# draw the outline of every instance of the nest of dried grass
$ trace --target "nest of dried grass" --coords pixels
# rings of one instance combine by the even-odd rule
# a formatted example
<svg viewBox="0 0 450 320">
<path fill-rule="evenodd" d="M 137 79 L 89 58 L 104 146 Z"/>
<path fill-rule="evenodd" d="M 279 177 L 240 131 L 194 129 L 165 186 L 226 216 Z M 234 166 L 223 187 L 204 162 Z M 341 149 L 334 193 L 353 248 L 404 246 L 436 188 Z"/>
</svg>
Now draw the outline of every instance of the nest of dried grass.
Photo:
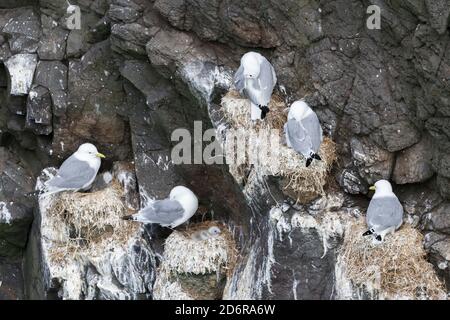
<svg viewBox="0 0 450 320">
<path fill-rule="evenodd" d="M 446 294 L 443 283 L 439 280 L 432 266 L 426 259 L 426 253 L 423 247 L 423 237 L 421 233 L 409 225 L 405 225 L 392 235 L 388 235 L 382 244 L 373 244 L 369 237 L 362 237 L 362 233 L 367 229 L 363 218 L 348 225 L 343 245 L 337 262 L 343 269 L 344 274 L 356 288 L 373 288 L 381 298 L 392 299 L 446 299 Z"/>
<path fill-rule="evenodd" d="M 283 143 L 278 146 L 277 155 L 278 162 L 263 153 L 258 154 L 258 163 L 255 168 L 264 175 L 268 175 L 279 176 L 283 178 L 283 187 L 289 195 L 301 202 L 308 202 L 319 195 L 325 195 L 324 188 L 326 184 L 329 173 L 336 158 L 336 147 L 334 142 L 330 138 L 325 137 L 319 151 L 322 161 L 314 161 L 310 167 L 306 168 L 306 159 Z M 237 91 L 231 90 L 222 99 L 222 106 L 225 117 L 231 125 L 232 129 L 248 132 L 252 131 L 258 134 L 264 131 L 269 135 L 270 130 L 277 130 L 281 141 L 285 141 L 284 134 L 284 125 L 287 120 L 288 109 L 282 99 L 278 95 L 273 95 L 269 106 L 271 110 L 264 121 L 258 121 L 254 124 L 250 117 L 250 102 L 246 99 L 241 97 Z M 230 165 L 230 171 L 238 182 L 243 181 L 245 177 L 243 175 L 246 171 L 241 163 L 236 165 L 232 163 Z M 253 144 L 265 144 L 266 141 L 257 141 L 252 140 Z"/>
<path fill-rule="evenodd" d="M 79 253 L 89 254 L 102 253 L 102 248 L 106 248 L 111 243 L 125 245 L 132 234 L 136 233 L 140 227 L 136 224 L 130 223 L 120 218 L 129 213 L 124 203 L 123 192 L 121 185 L 114 180 L 110 187 L 91 193 L 65 192 L 51 196 L 52 198 L 47 209 L 48 218 L 46 220 L 54 230 L 60 230 L 57 233 L 60 237 L 51 251 L 51 258 L 58 261 L 74 257 Z"/>
<path fill-rule="evenodd" d="M 235 242 L 231 234 L 224 225 L 217 222 L 209 221 L 188 226 L 190 228 L 180 231 L 174 231 L 166 240 L 164 254 L 164 263 L 172 272 L 181 273 L 206 274 L 208 273 L 217 272 L 229 274 L 233 271 L 237 258 L 237 251 Z M 205 240 L 196 240 L 191 237 L 196 231 L 205 230 L 213 226 L 219 227 L 222 232 L 218 235 Z"/>
<path fill-rule="evenodd" d="M 237 251 L 235 242 L 231 234 L 222 223 L 210 221 L 190 225 L 185 230 L 175 231 L 166 239 L 163 261 L 158 269 L 158 275 L 154 287 L 154 295 L 156 299 L 215 299 L 221 297 L 224 284 L 226 280 L 232 273 L 236 264 L 238 251 Z M 219 235 L 203 240 L 196 240 L 192 237 L 194 233 L 205 230 L 213 226 L 220 228 L 221 232 Z"/>
</svg>

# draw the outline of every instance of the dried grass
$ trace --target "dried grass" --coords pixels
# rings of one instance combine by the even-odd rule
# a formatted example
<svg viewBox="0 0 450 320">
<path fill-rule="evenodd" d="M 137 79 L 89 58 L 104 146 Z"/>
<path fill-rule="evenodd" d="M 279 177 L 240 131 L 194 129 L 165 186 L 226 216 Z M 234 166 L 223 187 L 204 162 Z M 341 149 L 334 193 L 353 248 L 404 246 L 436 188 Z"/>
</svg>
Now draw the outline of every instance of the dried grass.
<svg viewBox="0 0 450 320">
<path fill-rule="evenodd" d="M 325 137 L 319 151 L 322 161 L 313 161 L 312 165 L 306 168 L 306 159 L 285 144 L 280 144 L 278 152 L 278 163 L 276 163 L 267 156 L 262 153 L 258 154 L 259 158 L 258 164 L 256 169 L 264 175 L 268 175 L 279 176 L 283 178 L 283 187 L 289 195 L 301 202 L 308 202 L 319 195 L 325 195 L 324 187 L 333 164 L 336 160 L 336 145 L 330 138 Z M 251 129 L 258 134 L 264 131 L 269 134 L 272 129 L 278 130 L 281 141 L 284 141 L 284 125 L 287 120 L 288 109 L 282 99 L 278 95 L 273 95 L 269 106 L 271 110 L 264 121 L 251 122 L 250 113 L 250 102 L 246 99 L 241 97 L 237 91 L 233 90 L 225 95 L 222 99 L 222 107 L 224 111 L 225 117 L 233 129 L 237 130 L 242 129 L 249 132 Z M 244 173 L 246 172 L 242 164 L 234 164 L 230 163 L 230 171 L 239 183 L 245 179 Z M 267 143 L 264 140 L 261 144 Z M 253 142 L 257 144 L 260 142 Z"/>
<path fill-rule="evenodd" d="M 205 274 L 213 272 L 230 274 L 233 270 L 237 259 L 237 251 L 235 242 L 231 234 L 224 225 L 217 222 L 208 221 L 189 226 L 189 228 L 182 231 L 174 231 L 166 240 L 164 254 L 164 263 L 172 272 L 181 273 Z M 200 230 L 205 230 L 212 226 L 220 227 L 221 233 L 215 237 L 204 240 L 195 240 L 191 238 L 192 234 Z"/>
<path fill-rule="evenodd" d="M 110 187 L 90 193 L 66 192 L 54 195 L 53 194 L 47 210 L 48 216 L 47 221 L 54 230 L 59 230 L 58 234 L 63 237 L 54 242 L 50 252 L 50 258 L 56 262 L 61 262 L 65 260 L 76 258 L 79 254 L 92 255 L 102 254 L 104 249 L 108 247 L 112 242 L 115 245 L 123 244 L 125 246 L 131 235 L 136 233 L 140 227 L 136 224 L 130 223 L 120 218 L 128 213 L 124 203 L 122 188 L 118 182 L 114 181 Z"/>
<path fill-rule="evenodd" d="M 234 239 L 224 224 L 213 221 L 208 221 L 189 225 L 186 229 L 175 231 L 166 239 L 163 259 L 158 271 L 153 290 L 155 299 L 214 299 L 218 297 L 211 296 L 220 286 L 220 282 L 227 277 L 231 277 L 233 271 L 237 260 L 238 253 Z M 218 227 L 222 232 L 215 237 L 203 240 L 196 240 L 191 236 L 198 231 L 206 230 L 213 226 Z M 222 294 L 219 290 L 216 294 Z"/>
<path fill-rule="evenodd" d="M 409 225 L 405 225 L 392 235 L 388 235 L 382 244 L 373 244 L 370 237 L 363 237 L 362 233 L 367 229 L 363 218 L 349 225 L 345 233 L 344 243 L 337 261 L 343 268 L 346 277 L 358 288 L 374 288 L 383 298 L 392 299 L 446 299 L 446 294 L 443 284 L 436 275 L 432 265 L 426 259 L 426 253 L 423 247 L 423 237 L 421 233 Z"/>
</svg>

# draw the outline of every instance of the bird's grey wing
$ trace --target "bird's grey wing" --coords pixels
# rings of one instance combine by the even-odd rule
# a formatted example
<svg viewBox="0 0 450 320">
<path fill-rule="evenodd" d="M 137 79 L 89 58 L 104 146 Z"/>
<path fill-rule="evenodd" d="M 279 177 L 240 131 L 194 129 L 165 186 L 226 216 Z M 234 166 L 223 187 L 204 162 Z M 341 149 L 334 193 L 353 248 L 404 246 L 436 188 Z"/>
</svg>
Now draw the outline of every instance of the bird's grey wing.
<svg viewBox="0 0 450 320">
<path fill-rule="evenodd" d="M 299 153 L 305 156 L 309 156 L 309 152 L 311 151 L 311 142 L 305 130 L 300 122 L 294 119 L 290 119 L 287 123 L 287 128 L 286 132 L 287 138 L 292 148 Z"/>
<path fill-rule="evenodd" d="M 139 211 L 136 215 L 137 220 L 148 223 L 157 223 L 163 226 L 167 226 L 179 219 L 183 217 L 184 210 L 180 203 L 175 200 L 166 199 L 162 200 L 158 200 L 154 202 L 148 206 Z"/>
<path fill-rule="evenodd" d="M 393 226 L 397 227 L 402 223 L 403 215 L 403 208 L 399 200 L 395 197 L 384 197 L 380 198 L 372 199 L 369 205 L 367 212 L 366 220 L 369 227 L 378 226 L 381 231 L 385 229 Z"/>
<path fill-rule="evenodd" d="M 317 153 L 320 147 L 320 145 L 322 141 L 322 129 L 318 118 L 316 114 L 312 112 L 312 114 L 301 120 L 303 126 L 306 131 L 307 135 L 310 137 L 312 150 Z"/>
<path fill-rule="evenodd" d="M 260 65 L 259 84 L 261 92 L 261 96 L 262 104 L 267 106 L 270 101 L 274 87 L 276 82 L 276 78 L 274 70 L 272 66 L 268 60 L 264 58 Z"/>
<path fill-rule="evenodd" d="M 94 179 L 97 173 L 95 169 L 89 166 L 88 162 L 78 160 L 73 154 L 63 162 L 56 175 L 45 184 L 49 187 L 65 189 L 79 189 L 84 187 L 88 183 Z"/>
<path fill-rule="evenodd" d="M 242 66 L 243 65 L 241 65 L 236 72 L 234 76 L 234 83 L 236 90 L 237 90 L 241 93 L 243 92 L 245 85 L 245 80 L 243 72 L 244 70 Z"/>
</svg>

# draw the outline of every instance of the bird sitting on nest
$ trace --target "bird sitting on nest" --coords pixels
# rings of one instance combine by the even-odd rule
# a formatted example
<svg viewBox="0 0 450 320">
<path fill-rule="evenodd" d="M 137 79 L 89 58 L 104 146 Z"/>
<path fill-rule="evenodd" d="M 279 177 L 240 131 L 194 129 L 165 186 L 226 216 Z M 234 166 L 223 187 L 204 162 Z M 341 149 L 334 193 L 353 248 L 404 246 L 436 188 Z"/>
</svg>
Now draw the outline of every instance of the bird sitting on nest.
<svg viewBox="0 0 450 320">
<path fill-rule="evenodd" d="M 128 220 L 137 221 L 146 224 L 158 224 L 164 227 L 174 228 L 182 224 L 188 220 L 194 215 L 198 208 L 198 200 L 194 193 L 189 189 L 183 186 L 176 186 L 171 191 L 168 198 L 161 200 L 155 200 L 135 214 L 123 217 L 124 220 Z"/>
<path fill-rule="evenodd" d="M 392 233 L 402 225 L 403 221 L 403 207 L 395 194 L 393 193 L 391 184 L 386 180 L 379 180 L 369 189 L 376 191 L 370 202 L 367 210 L 366 221 L 369 229 L 363 233 L 363 236 L 373 235 L 377 242 L 382 242 L 387 234 Z"/>
</svg>

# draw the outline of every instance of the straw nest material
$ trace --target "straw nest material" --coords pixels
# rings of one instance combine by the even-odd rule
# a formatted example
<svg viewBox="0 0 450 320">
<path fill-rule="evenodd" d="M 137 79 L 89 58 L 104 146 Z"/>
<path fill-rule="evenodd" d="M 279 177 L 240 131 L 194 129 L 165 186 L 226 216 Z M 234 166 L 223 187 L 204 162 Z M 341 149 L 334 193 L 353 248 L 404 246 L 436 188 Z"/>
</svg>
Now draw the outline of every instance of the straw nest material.
<svg viewBox="0 0 450 320">
<path fill-rule="evenodd" d="M 423 237 L 421 233 L 409 225 L 405 225 L 395 233 L 387 236 L 382 244 L 374 244 L 369 237 L 363 237 L 362 233 L 367 229 L 363 218 L 348 225 L 342 249 L 338 258 L 338 264 L 342 267 L 345 277 L 350 280 L 353 286 L 360 289 L 373 288 L 381 298 L 392 299 L 446 299 L 446 294 L 443 284 L 436 275 L 432 265 L 426 259 L 426 253 L 423 247 Z"/>
<path fill-rule="evenodd" d="M 191 225 L 186 230 L 175 231 L 166 239 L 162 263 L 158 269 L 158 275 L 154 287 L 154 291 L 155 299 L 215 299 L 220 298 L 227 278 L 233 271 L 237 258 L 237 252 L 236 245 L 231 234 L 222 223 L 208 221 Z M 193 237 L 194 233 L 205 230 L 213 226 L 217 227 L 222 231 L 219 235 L 202 240 L 199 240 Z"/>
<path fill-rule="evenodd" d="M 269 105 L 270 111 L 264 121 L 252 122 L 250 115 L 250 102 L 239 95 L 237 91 L 231 90 L 222 99 L 222 107 L 224 111 L 225 117 L 230 124 L 232 130 L 239 130 L 245 134 L 251 132 L 257 136 L 262 133 L 268 136 L 275 131 L 279 138 L 280 143 L 276 147 L 270 146 L 269 154 L 258 151 L 258 163 L 253 166 L 263 175 L 281 176 L 283 188 L 294 198 L 303 203 L 308 202 L 319 195 L 325 195 L 324 189 L 329 173 L 336 158 L 336 149 L 335 144 L 330 138 L 325 137 L 318 152 L 323 161 L 314 161 L 307 169 L 306 159 L 285 144 L 284 125 L 287 120 L 288 109 L 282 99 L 274 94 Z M 244 180 L 246 171 L 244 167 L 249 167 L 250 163 L 232 163 L 228 162 L 230 166 L 230 171 L 239 183 Z M 268 141 L 260 141 L 251 136 L 253 148 L 257 150 L 260 146 L 265 146 Z M 245 137 L 239 136 L 238 143 L 243 145 Z M 276 152 L 276 162 L 270 152 Z M 234 150 L 225 148 L 227 155 Z"/>
<path fill-rule="evenodd" d="M 236 256 L 237 252 L 235 243 L 231 235 L 224 225 L 216 222 L 209 221 L 193 225 L 187 229 L 180 231 L 174 231 L 166 240 L 164 254 L 164 264 L 172 271 L 179 273 L 184 273 L 203 274 L 215 272 L 221 272 L 225 273 L 232 272 L 236 261 Z M 205 230 L 213 226 L 218 227 L 221 231 L 220 235 L 203 240 L 196 240 L 191 237 L 196 231 Z"/>
<path fill-rule="evenodd" d="M 130 237 L 138 231 L 139 227 L 137 224 L 130 223 L 121 219 L 125 215 L 129 214 L 124 202 L 122 188 L 118 182 L 114 181 L 109 187 L 92 193 L 66 192 L 50 196 L 52 198 L 47 209 L 47 215 L 46 222 L 58 236 L 51 251 L 51 258 L 58 260 L 69 258 L 73 258 L 77 253 L 92 254 L 96 252 L 101 253 L 103 249 L 107 247 L 112 243 L 116 245 L 126 244 Z"/>
</svg>

